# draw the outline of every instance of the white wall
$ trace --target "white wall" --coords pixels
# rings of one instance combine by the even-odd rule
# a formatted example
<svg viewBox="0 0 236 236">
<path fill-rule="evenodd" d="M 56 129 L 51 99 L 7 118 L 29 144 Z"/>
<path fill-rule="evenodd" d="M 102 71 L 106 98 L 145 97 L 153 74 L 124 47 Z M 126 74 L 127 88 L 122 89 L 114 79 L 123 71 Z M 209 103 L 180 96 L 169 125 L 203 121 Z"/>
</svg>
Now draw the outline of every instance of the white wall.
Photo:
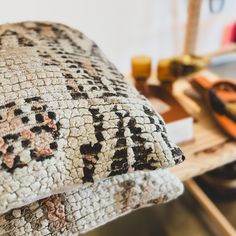
<svg viewBox="0 0 236 236">
<path fill-rule="evenodd" d="M 129 71 L 129 62 L 131 56 L 142 53 L 151 55 L 154 59 L 154 63 L 158 58 L 169 56 L 180 53 L 182 49 L 184 26 L 186 18 L 187 0 L 6 0 L 1 0 L 0 11 L 0 23 L 11 22 L 26 20 L 43 20 L 56 21 L 70 25 L 79 29 L 95 40 L 102 48 L 111 60 L 124 72 Z M 203 52 L 214 50 L 219 47 L 221 34 L 225 23 L 236 19 L 235 13 L 236 5 L 236 1 L 230 0 L 225 0 L 226 4 L 222 13 L 218 15 L 210 15 L 208 7 L 208 0 L 203 0 L 201 28 L 198 47 L 198 51 Z"/>
</svg>

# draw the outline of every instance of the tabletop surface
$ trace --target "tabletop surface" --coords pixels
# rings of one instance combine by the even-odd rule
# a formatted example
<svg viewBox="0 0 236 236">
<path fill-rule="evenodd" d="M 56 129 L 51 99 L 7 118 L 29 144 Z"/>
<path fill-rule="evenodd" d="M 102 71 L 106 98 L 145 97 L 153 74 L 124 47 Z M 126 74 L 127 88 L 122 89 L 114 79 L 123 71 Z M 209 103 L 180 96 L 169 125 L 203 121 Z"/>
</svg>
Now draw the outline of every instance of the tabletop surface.
<svg viewBox="0 0 236 236">
<path fill-rule="evenodd" d="M 203 104 L 203 102 L 200 98 L 193 100 L 185 95 L 186 91 L 189 95 L 192 89 L 189 83 L 185 79 L 180 79 L 175 83 L 174 88 L 174 95 L 186 110 L 195 117 L 194 128 L 194 140 L 190 142 L 180 145 L 187 159 L 182 163 L 170 169 L 176 175 L 183 181 L 202 174 L 206 172 L 236 160 L 236 141 L 232 140 L 222 132 Z M 153 75 L 148 81 L 149 84 L 158 84 L 157 79 Z M 131 76 L 126 76 L 126 79 L 132 83 Z M 211 73 L 205 72 L 210 76 L 211 76 Z"/>
</svg>

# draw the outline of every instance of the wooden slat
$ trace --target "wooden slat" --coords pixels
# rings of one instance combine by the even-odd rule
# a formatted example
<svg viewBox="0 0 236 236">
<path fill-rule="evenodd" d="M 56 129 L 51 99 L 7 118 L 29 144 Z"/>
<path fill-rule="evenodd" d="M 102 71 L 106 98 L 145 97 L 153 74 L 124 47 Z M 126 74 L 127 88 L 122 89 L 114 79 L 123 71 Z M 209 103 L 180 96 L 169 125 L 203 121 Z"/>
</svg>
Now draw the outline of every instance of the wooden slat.
<svg viewBox="0 0 236 236">
<path fill-rule="evenodd" d="M 200 16 L 200 12 L 201 4 L 202 0 L 188 0 L 188 17 L 185 35 L 185 42 L 184 49 L 184 53 L 188 54 L 192 54 L 195 53 L 195 50 L 198 32 L 198 28 Z"/>
<path fill-rule="evenodd" d="M 236 231 L 224 216 L 218 209 L 214 204 L 202 190 L 195 182 L 194 180 L 190 179 L 191 180 L 187 180 L 185 183 L 186 188 L 192 193 L 195 198 L 201 205 L 207 213 L 215 223 L 218 228 L 219 229 L 220 229 L 222 234 L 220 235 L 228 236 L 232 236 L 236 235 Z"/>
<path fill-rule="evenodd" d="M 214 169 L 236 160 L 236 147 L 235 143 L 231 142 L 227 142 L 229 143 L 222 143 L 222 145 L 219 145 L 215 146 L 215 150 L 214 151 L 214 146 L 209 148 L 210 149 L 205 149 L 205 151 L 201 151 L 193 153 L 191 152 L 185 152 L 184 147 L 183 150 L 186 156 L 186 158 L 185 162 L 179 165 L 172 168 L 171 169 L 172 173 L 173 173 L 179 177 L 183 181 L 191 178 L 205 173 L 206 172 Z"/>
</svg>

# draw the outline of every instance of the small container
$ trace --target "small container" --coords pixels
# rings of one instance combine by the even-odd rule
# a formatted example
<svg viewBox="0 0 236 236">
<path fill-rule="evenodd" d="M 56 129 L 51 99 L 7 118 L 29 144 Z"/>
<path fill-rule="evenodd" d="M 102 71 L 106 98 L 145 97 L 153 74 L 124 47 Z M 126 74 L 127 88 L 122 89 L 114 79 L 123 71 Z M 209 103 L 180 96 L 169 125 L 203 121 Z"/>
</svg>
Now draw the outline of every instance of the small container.
<svg viewBox="0 0 236 236">
<path fill-rule="evenodd" d="M 148 56 L 136 56 L 131 59 L 132 72 L 132 76 L 137 80 L 141 81 L 145 81 L 150 77 L 151 73 L 151 58 Z"/>
</svg>

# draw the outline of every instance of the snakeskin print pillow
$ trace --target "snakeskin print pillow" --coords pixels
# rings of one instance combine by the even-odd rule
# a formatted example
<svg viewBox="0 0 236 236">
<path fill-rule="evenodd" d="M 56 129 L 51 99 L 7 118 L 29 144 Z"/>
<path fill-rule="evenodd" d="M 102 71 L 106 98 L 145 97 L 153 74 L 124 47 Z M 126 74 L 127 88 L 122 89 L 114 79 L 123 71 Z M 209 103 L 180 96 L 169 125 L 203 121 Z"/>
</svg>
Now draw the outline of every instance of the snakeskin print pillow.
<svg viewBox="0 0 236 236">
<path fill-rule="evenodd" d="M 0 217 L 0 236 L 20 236 L 31 235 L 44 236 L 49 235 L 66 236 L 64 235 L 76 236 L 81 233 L 84 233 L 93 229 L 133 210 L 141 207 L 168 202 L 181 194 L 183 190 L 183 185 L 177 178 L 165 170 L 157 170 L 152 172 L 139 172 L 128 173 L 121 176 L 115 176 L 111 178 L 104 179 L 92 185 L 73 191 L 67 193 L 54 195 L 18 209 L 11 210 Z"/>
<path fill-rule="evenodd" d="M 55 194 L 73 190 L 85 183 L 95 182 L 110 176 L 119 175 L 138 170 L 152 170 L 172 166 L 183 161 L 183 155 L 181 151 L 176 145 L 169 141 L 163 121 L 155 112 L 146 99 L 124 81 L 123 77 L 111 63 L 102 54 L 95 43 L 84 36 L 81 32 L 59 24 L 27 22 L 0 26 L 0 214 L 12 209 Z"/>
</svg>

